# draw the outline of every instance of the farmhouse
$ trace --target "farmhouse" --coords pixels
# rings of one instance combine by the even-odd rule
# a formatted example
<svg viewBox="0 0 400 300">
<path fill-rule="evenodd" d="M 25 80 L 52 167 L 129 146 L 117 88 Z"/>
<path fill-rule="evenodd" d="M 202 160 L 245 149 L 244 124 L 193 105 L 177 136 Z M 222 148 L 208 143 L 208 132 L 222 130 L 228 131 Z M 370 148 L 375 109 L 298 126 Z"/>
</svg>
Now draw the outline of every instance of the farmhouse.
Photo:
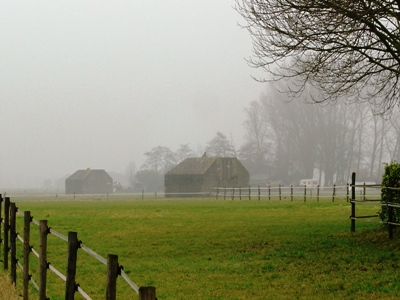
<svg viewBox="0 0 400 300">
<path fill-rule="evenodd" d="M 249 173 L 237 158 L 217 157 L 208 157 L 204 156 L 200 158 L 188 158 L 184 160 L 171 170 L 165 174 L 164 178 L 165 182 L 165 193 L 166 197 L 191 197 L 199 195 L 195 193 L 205 193 L 209 192 L 210 187 L 233 187 L 248 186 L 249 182 Z"/>
<path fill-rule="evenodd" d="M 65 190 L 66 194 L 109 194 L 113 193 L 113 180 L 110 176 L 105 170 L 99 169 L 91 169 L 89 168 L 85 170 L 79 170 L 70 176 L 65 180 Z"/>
</svg>

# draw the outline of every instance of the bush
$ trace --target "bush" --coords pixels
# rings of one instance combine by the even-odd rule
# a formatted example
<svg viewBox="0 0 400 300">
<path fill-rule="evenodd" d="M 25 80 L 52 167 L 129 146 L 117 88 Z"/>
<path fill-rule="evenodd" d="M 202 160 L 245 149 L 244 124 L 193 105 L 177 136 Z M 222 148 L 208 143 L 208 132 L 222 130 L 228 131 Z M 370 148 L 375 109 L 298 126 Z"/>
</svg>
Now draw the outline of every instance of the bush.
<svg viewBox="0 0 400 300">
<path fill-rule="evenodd" d="M 382 179 L 381 195 L 381 199 L 382 203 L 389 203 L 387 202 L 396 203 L 400 203 L 400 191 L 387 188 L 390 187 L 400 188 L 400 164 L 394 161 L 389 164 L 385 164 L 384 173 Z M 388 209 L 386 206 L 382 206 L 381 211 L 378 212 L 381 219 L 384 222 L 388 221 Z M 393 217 L 392 221 L 396 222 L 400 222 L 400 208 L 393 208 Z"/>
</svg>

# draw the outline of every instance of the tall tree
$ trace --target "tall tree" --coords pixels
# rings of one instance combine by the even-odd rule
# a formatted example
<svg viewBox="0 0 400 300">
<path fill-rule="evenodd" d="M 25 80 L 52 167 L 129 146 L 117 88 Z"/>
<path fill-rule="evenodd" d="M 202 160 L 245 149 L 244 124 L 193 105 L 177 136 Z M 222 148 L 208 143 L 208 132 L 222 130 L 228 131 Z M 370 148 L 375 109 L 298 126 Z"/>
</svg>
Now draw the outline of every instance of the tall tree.
<svg viewBox="0 0 400 300">
<path fill-rule="evenodd" d="M 144 163 L 141 167 L 141 170 L 151 170 L 157 173 L 163 173 L 167 171 L 176 165 L 176 158 L 174 153 L 167 147 L 162 146 L 158 146 L 153 148 L 149 151 L 145 153 L 146 159 Z"/>
<path fill-rule="evenodd" d="M 254 56 L 250 61 L 251 65 L 271 73 L 274 81 L 283 78 L 297 78 L 296 84 L 290 84 L 288 91 L 296 93 L 303 93 L 306 81 L 319 88 L 323 93 L 323 97 L 313 99 L 317 102 L 336 100 L 344 95 L 349 96 L 350 101 L 368 100 L 374 103 L 380 111 L 390 110 L 394 105 L 399 103 L 400 86 L 399 82 L 400 70 L 400 36 L 399 32 L 400 16 L 400 2 L 391 0 L 323 0 L 319 1 L 307 0 L 236 0 L 237 10 L 248 23 L 245 25 L 253 39 Z"/>
<path fill-rule="evenodd" d="M 229 141 L 227 137 L 222 133 L 218 131 L 213 139 L 209 141 L 206 150 L 207 155 L 211 156 L 228 157 L 236 157 L 236 152 L 234 147 L 231 141 Z"/>
<path fill-rule="evenodd" d="M 263 105 L 259 102 L 253 100 L 248 108 L 245 109 L 246 115 L 246 119 L 244 122 L 244 127 L 246 132 L 245 139 L 245 143 L 239 148 L 239 156 L 242 161 L 250 172 L 259 173 L 265 173 L 271 158 L 270 156 L 271 142 L 268 124 L 265 120 L 266 116 Z"/>
</svg>

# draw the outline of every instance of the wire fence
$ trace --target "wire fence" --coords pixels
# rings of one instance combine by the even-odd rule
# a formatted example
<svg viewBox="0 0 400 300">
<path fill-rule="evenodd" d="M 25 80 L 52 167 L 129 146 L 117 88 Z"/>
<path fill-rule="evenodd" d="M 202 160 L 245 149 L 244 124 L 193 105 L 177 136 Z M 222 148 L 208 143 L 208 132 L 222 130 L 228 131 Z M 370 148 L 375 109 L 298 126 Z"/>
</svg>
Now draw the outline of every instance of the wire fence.
<svg viewBox="0 0 400 300">
<path fill-rule="evenodd" d="M 140 300 L 155 300 L 155 287 L 151 286 L 139 288 L 127 275 L 123 270 L 123 266 L 118 264 L 118 255 L 108 254 L 107 259 L 101 256 L 86 246 L 78 240 L 76 232 L 69 232 L 67 237 L 47 226 L 47 220 L 37 220 L 32 217 L 30 211 L 22 211 L 17 208 L 15 203 L 11 202 L 9 197 L 3 198 L 0 194 L 0 225 L 3 225 L 3 238 L 0 237 L 0 244 L 3 244 L 3 261 L 4 270 L 10 269 L 11 280 L 15 286 L 17 282 L 17 266 L 22 270 L 23 292 L 23 299 L 28 299 L 30 290 L 29 281 L 37 291 L 39 296 L 39 300 L 43 300 L 48 299 L 46 295 L 47 287 L 47 270 L 51 271 L 58 277 L 65 282 L 65 299 L 74 299 L 74 295 L 77 291 L 84 299 L 92 299 L 75 280 L 77 259 L 77 250 L 81 249 L 90 256 L 107 266 L 106 300 L 116 300 L 117 292 L 116 286 L 117 278 L 120 275 L 134 292 L 138 295 Z M 67 243 L 68 252 L 66 272 L 65 275 L 55 267 L 52 263 L 47 260 L 47 235 L 52 235 Z M 30 243 L 31 233 L 30 223 L 36 225 L 39 229 L 39 249 L 35 249 Z M 36 270 L 39 278 L 34 278 L 30 270 L 30 252 L 38 259 L 38 269 Z M 23 216 L 24 221 L 23 232 L 23 237 L 17 232 L 17 215 Z M 21 259 L 17 257 L 17 250 L 18 246 L 22 255 L 23 263 L 19 263 Z M 2 207 L 4 207 L 4 218 L 2 218 Z"/>
</svg>

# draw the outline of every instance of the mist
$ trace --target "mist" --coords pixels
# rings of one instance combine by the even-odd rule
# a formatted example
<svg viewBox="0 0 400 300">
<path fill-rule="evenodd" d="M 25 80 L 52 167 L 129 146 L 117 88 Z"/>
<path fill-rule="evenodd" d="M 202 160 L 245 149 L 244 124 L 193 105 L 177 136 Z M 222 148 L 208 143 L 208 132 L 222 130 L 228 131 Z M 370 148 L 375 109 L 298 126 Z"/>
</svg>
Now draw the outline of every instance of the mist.
<svg viewBox="0 0 400 300">
<path fill-rule="evenodd" d="M 244 107 L 259 97 L 264 86 L 251 78 L 255 71 L 248 66 L 245 59 L 251 55 L 251 41 L 248 33 L 236 24 L 242 20 L 234 8 L 234 1 L 173 1 L 51 1 L 29 2 L 16 1 L 4 2 L 0 5 L 1 34 L 0 53 L 0 74 L 2 114 L 0 132 L 2 139 L 0 155 L 0 188 L 32 188 L 42 186 L 45 180 L 55 181 L 79 169 L 96 168 L 123 174 L 131 161 L 140 166 L 144 159 L 143 153 L 161 144 L 174 150 L 181 144 L 188 144 L 195 149 L 202 149 L 218 130 L 223 132 L 239 145 L 243 140 Z"/>
</svg>

